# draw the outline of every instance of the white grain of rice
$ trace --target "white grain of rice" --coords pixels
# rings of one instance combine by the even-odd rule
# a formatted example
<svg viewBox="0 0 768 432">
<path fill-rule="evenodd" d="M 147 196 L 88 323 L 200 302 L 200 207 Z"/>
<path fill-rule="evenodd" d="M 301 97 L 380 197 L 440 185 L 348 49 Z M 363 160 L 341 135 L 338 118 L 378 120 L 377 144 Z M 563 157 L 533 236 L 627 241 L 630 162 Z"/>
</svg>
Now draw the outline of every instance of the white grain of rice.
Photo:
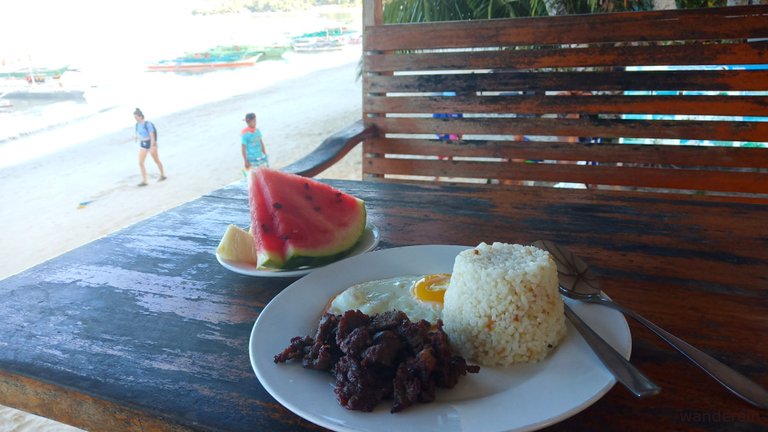
<svg viewBox="0 0 768 432">
<path fill-rule="evenodd" d="M 549 253 L 535 247 L 500 243 L 487 244 L 482 243 L 476 247 L 462 252 L 456 257 L 450 284 L 445 294 L 443 314 L 444 326 L 454 348 L 459 350 L 462 356 L 486 366 L 507 366 L 513 363 L 539 361 L 545 358 L 561 341 L 566 332 L 563 310 L 563 303 L 558 291 L 557 268 Z"/>
</svg>

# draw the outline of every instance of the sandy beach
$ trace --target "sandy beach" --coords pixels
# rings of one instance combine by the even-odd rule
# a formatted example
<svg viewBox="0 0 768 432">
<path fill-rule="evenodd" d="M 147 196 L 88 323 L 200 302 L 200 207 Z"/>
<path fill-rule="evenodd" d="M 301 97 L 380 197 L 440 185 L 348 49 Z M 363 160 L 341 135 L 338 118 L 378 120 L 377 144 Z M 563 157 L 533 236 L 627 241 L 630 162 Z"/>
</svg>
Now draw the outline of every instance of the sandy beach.
<svg viewBox="0 0 768 432">
<path fill-rule="evenodd" d="M 4 201 L 0 211 L 0 226 L 4 255 L 0 270 L 1 279 L 148 217 L 191 200 L 217 188 L 242 179 L 242 162 L 239 139 L 245 113 L 256 111 L 272 166 L 279 168 L 290 164 L 321 143 L 324 138 L 359 118 L 361 109 L 361 84 L 357 77 L 357 63 L 353 62 L 289 79 L 250 93 L 156 117 L 151 106 L 141 106 L 147 118 L 157 125 L 159 133 L 159 153 L 166 170 L 167 181 L 157 182 L 158 170 L 149 157 L 146 164 L 150 179 L 149 186 L 139 188 L 138 145 L 134 140 L 132 111 L 106 112 L 91 118 L 24 137 L 10 144 L 31 150 L 53 140 L 70 139 L 73 143 L 61 143 L 61 150 L 10 166 L 0 167 L 0 194 Z M 0 432 L 57 431 L 76 431 L 76 429 L 0 406 Z M 360 148 L 358 148 L 319 178 L 360 179 Z M 115 117 L 125 118 L 125 128 L 96 137 L 89 136 L 99 123 Z"/>
</svg>

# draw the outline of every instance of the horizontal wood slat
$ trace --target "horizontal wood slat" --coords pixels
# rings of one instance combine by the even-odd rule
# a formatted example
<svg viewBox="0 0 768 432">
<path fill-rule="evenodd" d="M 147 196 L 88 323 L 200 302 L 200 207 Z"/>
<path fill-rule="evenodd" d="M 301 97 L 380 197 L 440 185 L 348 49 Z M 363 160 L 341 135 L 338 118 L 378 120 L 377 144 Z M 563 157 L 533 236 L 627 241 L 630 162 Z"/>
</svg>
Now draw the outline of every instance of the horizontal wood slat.
<svg viewBox="0 0 768 432">
<path fill-rule="evenodd" d="M 555 44 L 684 40 L 735 39 L 758 37 L 768 37 L 768 26 L 764 25 L 768 17 L 768 5 L 739 7 L 668 11 L 661 11 L 527 18 L 387 25 L 365 28 L 364 50 L 369 51 L 401 50 Z"/>
<path fill-rule="evenodd" d="M 627 138 L 650 138 L 749 141 L 763 142 L 768 140 L 768 122 L 745 123 L 724 121 L 630 120 L 616 120 L 585 118 L 578 119 L 510 118 L 470 118 L 448 119 L 370 117 L 366 121 L 375 125 L 382 134 L 438 134 L 445 133 L 491 135 L 544 135 L 555 136 Z"/>
<path fill-rule="evenodd" d="M 729 172 L 675 169 L 671 168 L 598 166 L 569 164 L 541 164 L 502 162 L 482 162 L 438 160 L 379 158 L 366 157 L 364 161 L 367 173 L 377 175 L 415 175 L 434 177 L 446 177 L 524 181 L 581 183 L 592 185 L 615 185 L 654 188 L 664 188 L 688 190 L 702 190 L 724 192 L 768 193 L 768 173 L 750 172 Z"/>
<path fill-rule="evenodd" d="M 448 74 L 408 75 L 376 75 L 368 77 L 364 85 L 364 90 L 369 93 L 428 92 L 452 91 L 459 93 L 486 91 L 560 91 L 565 90 L 596 91 L 658 90 L 675 91 L 693 90 L 710 91 L 758 91 L 768 89 L 768 70 L 747 70 L 735 71 L 713 70 L 693 70 L 689 71 L 566 72 L 533 72 Z"/>
<path fill-rule="evenodd" d="M 480 51 L 457 51 L 406 53 L 370 53 L 363 56 L 365 71 L 375 73 L 399 71 L 460 70 L 493 69 L 527 69 L 563 67 L 605 67 L 635 65 L 657 66 L 682 65 L 768 64 L 768 42 L 753 42 L 751 43 L 707 44 L 696 44 L 696 56 L 691 55 L 692 45 L 617 46 L 575 47 L 532 49 Z"/>
<path fill-rule="evenodd" d="M 530 114 L 574 113 L 587 114 L 673 114 L 735 116 L 768 116 L 768 96 L 611 96 L 607 95 L 591 96 L 514 96 L 396 97 L 370 96 L 365 100 L 365 111 L 371 113 L 437 113 L 449 111 L 460 113 L 496 114 L 503 113 Z"/>
<path fill-rule="evenodd" d="M 487 179 L 546 183 L 567 182 L 684 191 L 768 194 L 768 148 L 768 137 L 768 66 L 768 20 L 768 5 L 432 23 L 384 24 L 372 18 L 364 28 L 363 83 L 363 123 L 377 132 L 363 141 L 363 173 L 368 177 L 414 181 L 451 181 L 452 177 L 482 183 Z M 450 135 L 450 141 L 438 141 L 438 135 Z M 382 3 L 366 0 L 367 9 Z M 438 113 L 463 115 L 439 117 Z"/>
<path fill-rule="evenodd" d="M 453 142 L 432 140 L 375 138 L 367 142 L 366 152 L 373 154 L 396 154 L 413 156 L 478 157 L 509 159 L 574 161 L 592 161 L 606 163 L 654 164 L 697 167 L 728 167 L 761 168 L 768 167 L 768 150 L 757 148 L 719 147 L 708 147 L 706 152 L 702 152 L 700 147 L 693 146 L 607 144 L 577 143 L 572 142 L 510 141 L 497 141 L 477 140 Z"/>
</svg>

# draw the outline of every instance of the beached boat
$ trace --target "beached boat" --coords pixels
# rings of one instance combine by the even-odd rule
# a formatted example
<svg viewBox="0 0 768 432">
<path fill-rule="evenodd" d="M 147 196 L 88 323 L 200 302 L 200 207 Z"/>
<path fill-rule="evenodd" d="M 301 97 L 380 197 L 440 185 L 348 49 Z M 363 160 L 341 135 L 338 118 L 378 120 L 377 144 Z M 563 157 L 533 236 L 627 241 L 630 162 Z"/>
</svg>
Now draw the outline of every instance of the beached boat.
<svg viewBox="0 0 768 432">
<path fill-rule="evenodd" d="M 186 53 L 184 55 L 171 60 L 163 60 L 148 66 L 149 71 L 158 71 L 201 72 L 218 69 L 246 67 L 253 66 L 256 62 L 266 59 L 279 59 L 290 47 L 286 45 L 254 46 L 250 45 L 231 45 L 229 46 L 217 46 L 202 52 Z"/>
<path fill-rule="evenodd" d="M 343 49 L 345 45 L 359 43 L 359 32 L 341 26 L 339 27 L 329 27 L 321 30 L 301 34 L 293 37 L 291 42 L 293 50 L 299 52 L 311 52 L 320 51 L 339 50 Z"/>
<path fill-rule="evenodd" d="M 316 52 L 323 51 L 340 50 L 344 48 L 344 42 L 339 40 L 326 38 L 314 38 L 312 39 L 302 39 L 294 41 L 292 45 L 293 50 L 297 52 Z"/>
<path fill-rule="evenodd" d="M 276 59 L 281 58 L 284 53 L 291 49 L 290 45 L 287 43 L 274 43 L 267 45 L 240 45 L 218 46 L 210 49 L 204 53 L 192 54 L 197 56 L 204 55 L 213 57 L 234 56 L 245 56 L 247 57 L 261 55 L 258 60 Z"/>
<path fill-rule="evenodd" d="M 283 54 L 291 49 L 290 45 L 276 45 L 272 46 L 268 46 L 257 48 L 259 50 L 263 52 L 263 57 L 259 60 L 273 60 L 282 58 Z"/>
<path fill-rule="evenodd" d="M 69 68 L 69 66 L 58 67 L 53 69 L 44 67 L 37 68 L 33 67 L 26 67 L 0 70 L 0 79 L 23 79 L 29 82 L 34 81 L 42 82 L 49 78 L 59 79 Z"/>
<path fill-rule="evenodd" d="M 234 56 L 224 57 L 181 58 L 172 60 L 164 60 L 148 66 L 148 71 L 173 72 L 202 72 L 220 69 L 247 67 L 253 66 L 263 54 L 259 53 L 250 57 L 238 57 Z"/>
<path fill-rule="evenodd" d="M 0 80 L 0 98 L 6 106 L 13 104 L 7 101 L 18 100 L 49 100 L 53 101 L 72 100 L 84 100 L 85 92 L 84 88 L 74 87 L 63 82 L 62 77 L 68 70 L 68 66 L 56 69 L 36 68 L 23 68 L 4 74 Z"/>
</svg>

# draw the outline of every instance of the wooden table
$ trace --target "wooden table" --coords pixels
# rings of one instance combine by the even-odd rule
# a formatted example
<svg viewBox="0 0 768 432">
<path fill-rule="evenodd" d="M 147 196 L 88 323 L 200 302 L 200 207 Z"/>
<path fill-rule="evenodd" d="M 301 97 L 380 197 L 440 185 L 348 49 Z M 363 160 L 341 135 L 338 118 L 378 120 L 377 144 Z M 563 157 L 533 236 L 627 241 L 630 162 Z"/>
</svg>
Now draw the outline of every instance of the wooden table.
<svg viewBox="0 0 768 432">
<path fill-rule="evenodd" d="M 249 225 L 246 194 L 240 185 L 232 185 L 88 244 L 0 282 L 0 402 L 90 430 L 160 430 L 287 431 L 319 429 L 278 405 L 259 384 L 248 361 L 249 333 L 261 309 L 292 280 L 244 277 L 226 270 L 217 263 L 213 252 L 228 223 Z M 611 296 L 768 387 L 768 205 L 755 202 L 593 191 L 526 188 L 505 190 L 485 187 L 454 187 L 335 181 L 330 183 L 365 200 L 371 221 L 380 228 L 383 248 L 415 244 L 474 244 L 484 241 L 528 243 L 538 239 L 553 239 L 585 258 L 602 275 L 603 287 Z M 619 385 L 590 408 L 550 428 L 554 430 L 766 430 L 768 415 L 730 394 L 651 333 L 630 321 L 634 341 L 632 362 L 664 388 L 660 396 L 638 401 Z"/>
</svg>

